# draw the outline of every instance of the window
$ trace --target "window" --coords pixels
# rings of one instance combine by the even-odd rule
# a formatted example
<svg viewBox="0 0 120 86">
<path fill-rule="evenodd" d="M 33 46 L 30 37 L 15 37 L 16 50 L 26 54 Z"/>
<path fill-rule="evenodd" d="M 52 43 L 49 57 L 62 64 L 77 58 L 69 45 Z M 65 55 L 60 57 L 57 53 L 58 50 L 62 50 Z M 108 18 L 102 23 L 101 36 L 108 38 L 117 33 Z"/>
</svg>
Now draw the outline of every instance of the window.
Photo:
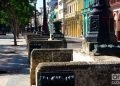
<svg viewBox="0 0 120 86">
<path fill-rule="evenodd" d="M 71 12 L 71 5 L 70 7 L 70 14 Z"/>
<path fill-rule="evenodd" d="M 62 5 L 62 1 L 59 1 L 59 5 Z"/>
</svg>

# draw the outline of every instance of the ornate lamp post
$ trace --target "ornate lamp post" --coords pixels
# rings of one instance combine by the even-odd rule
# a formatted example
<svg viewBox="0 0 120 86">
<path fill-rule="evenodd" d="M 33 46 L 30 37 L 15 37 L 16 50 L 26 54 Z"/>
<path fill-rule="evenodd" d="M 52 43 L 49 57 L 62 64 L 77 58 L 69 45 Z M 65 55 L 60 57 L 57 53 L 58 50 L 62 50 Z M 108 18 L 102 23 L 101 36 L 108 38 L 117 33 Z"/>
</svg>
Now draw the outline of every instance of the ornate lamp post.
<svg viewBox="0 0 120 86">
<path fill-rule="evenodd" d="M 87 35 L 85 39 L 86 39 L 85 43 L 87 44 L 85 45 L 84 44 L 83 42 L 83 47 L 85 46 L 86 48 L 87 50 L 91 52 L 92 51 L 97 54 L 100 53 L 108 54 L 115 53 L 120 53 L 120 52 L 117 51 L 120 51 L 119 44 L 116 39 L 114 28 L 114 19 L 113 14 L 110 8 L 109 0 L 94 0 L 94 2 L 92 6 L 92 10 L 90 11 L 89 20 L 89 26 Z"/>
<path fill-rule="evenodd" d="M 46 6 L 46 0 L 43 0 L 43 22 L 42 31 L 42 35 L 49 35 L 49 32 L 47 19 Z"/>
<path fill-rule="evenodd" d="M 110 7 L 109 0 L 94 0 L 94 5 L 93 3 L 92 9 L 90 13 L 89 20 L 90 18 L 90 26 L 88 30 L 88 33 L 86 39 L 88 42 L 92 42 L 105 43 L 111 43 L 116 41 L 114 30 L 114 25 L 113 25 L 114 23 L 113 14 L 111 10 L 110 11 Z"/>
<path fill-rule="evenodd" d="M 34 33 L 37 33 L 38 31 L 37 24 L 36 11 L 37 11 L 36 8 L 37 0 L 34 0 L 33 4 L 34 3 L 35 12 L 34 17 Z"/>
</svg>

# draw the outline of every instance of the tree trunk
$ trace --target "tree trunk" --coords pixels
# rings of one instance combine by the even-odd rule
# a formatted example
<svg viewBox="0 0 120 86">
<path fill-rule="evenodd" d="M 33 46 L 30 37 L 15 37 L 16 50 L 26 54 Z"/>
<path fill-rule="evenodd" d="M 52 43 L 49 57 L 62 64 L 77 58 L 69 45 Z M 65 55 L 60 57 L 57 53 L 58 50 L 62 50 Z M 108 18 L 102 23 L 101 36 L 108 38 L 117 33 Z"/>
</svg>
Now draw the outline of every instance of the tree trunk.
<svg viewBox="0 0 120 86">
<path fill-rule="evenodd" d="M 16 34 L 16 29 L 15 27 L 13 31 L 14 39 L 14 46 L 17 46 Z"/>
<path fill-rule="evenodd" d="M 14 42 L 14 46 L 17 46 L 16 34 L 16 30 L 17 26 L 15 19 L 12 19 L 12 23 L 11 26 L 13 30 Z"/>
<path fill-rule="evenodd" d="M 16 24 L 16 37 L 19 38 L 19 32 L 20 34 L 19 25 L 17 22 Z"/>
<path fill-rule="evenodd" d="M 14 46 L 17 46 L 17 39 L 16 41 L 17 35 L 17 30 L 19 26 L 17 19 L 18 19 L 15 12 L 12 8 L 11 5 L 9 8 L 9 5 L 7 11 L 6 9 L 7 13 L 10 13 L 8 15 L 10 19 L 10 26 L 11 26 L 13 30 L 14 40 Z"/>
</svg>

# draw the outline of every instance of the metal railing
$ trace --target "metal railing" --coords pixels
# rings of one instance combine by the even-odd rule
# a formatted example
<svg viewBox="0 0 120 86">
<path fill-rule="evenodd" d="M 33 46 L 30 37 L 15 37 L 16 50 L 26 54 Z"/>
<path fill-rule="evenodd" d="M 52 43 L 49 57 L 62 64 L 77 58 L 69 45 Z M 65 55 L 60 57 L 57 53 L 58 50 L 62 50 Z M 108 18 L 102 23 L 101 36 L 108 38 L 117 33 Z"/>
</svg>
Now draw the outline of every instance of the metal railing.
<svg viewBox="0 0 120 86">
<path fill-rule="evenodd" d="M 75 17 L 81 14 L 80 11 L 74 11 L 76 12 L 69 13 L 65 15 L 65 18 L 68 18 Z"/>
</svg>

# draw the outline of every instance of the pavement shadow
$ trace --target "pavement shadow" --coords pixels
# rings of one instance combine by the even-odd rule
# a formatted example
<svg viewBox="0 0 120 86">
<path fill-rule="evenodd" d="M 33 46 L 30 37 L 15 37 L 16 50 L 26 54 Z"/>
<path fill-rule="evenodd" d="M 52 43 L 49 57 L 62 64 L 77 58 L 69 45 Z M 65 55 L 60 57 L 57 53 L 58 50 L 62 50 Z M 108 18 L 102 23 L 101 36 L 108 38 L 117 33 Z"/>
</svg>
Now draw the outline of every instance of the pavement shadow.
<svg viewBox="0 0 120 86">
<path fill-rule="evenodd" d="M 28 58 L 26 57 L 29 57 L 25 54 L 24 54 L 26 47 L 27 46 L 19 46 L 15 47 L 11 46 L 0 46 L 0 74 L 29 74 L 29 69 Z"/>
<path fill-rule="evenodd" d="M 0 70 L 3 70 L 8 72 L 9 73 L 18 73 L 16 74 L 20 73 L 25 74 L 29 72 L 27 71 L 29 68 L 28 60 L 26 56 L 16 55 L 11 55 L 9 56 L 3 55 L 3 58 L 0 58 L 0 60 L 1 60 L 5 61 L 1 63 L 3 64 L 0 64 Z M 5 58 L 4 59 L 4 57 L 5 57 Z"/>
<path fill-rule="evenodd" d="M 28 59 L 27 58 L 22 56 L 22 57 L 19 55 L 14 55 L 10 56 L 6 58 L 7 60 L 3 62 L 5 63 L 0 64 L 0 75 L 2 73 L 3 75 L 3 73 L 7 74 L 5 73 L 10 74 L 29 74 L 29 68 Z M 1 57 L 0 60 L 2 60 Z"/>
</svg>

